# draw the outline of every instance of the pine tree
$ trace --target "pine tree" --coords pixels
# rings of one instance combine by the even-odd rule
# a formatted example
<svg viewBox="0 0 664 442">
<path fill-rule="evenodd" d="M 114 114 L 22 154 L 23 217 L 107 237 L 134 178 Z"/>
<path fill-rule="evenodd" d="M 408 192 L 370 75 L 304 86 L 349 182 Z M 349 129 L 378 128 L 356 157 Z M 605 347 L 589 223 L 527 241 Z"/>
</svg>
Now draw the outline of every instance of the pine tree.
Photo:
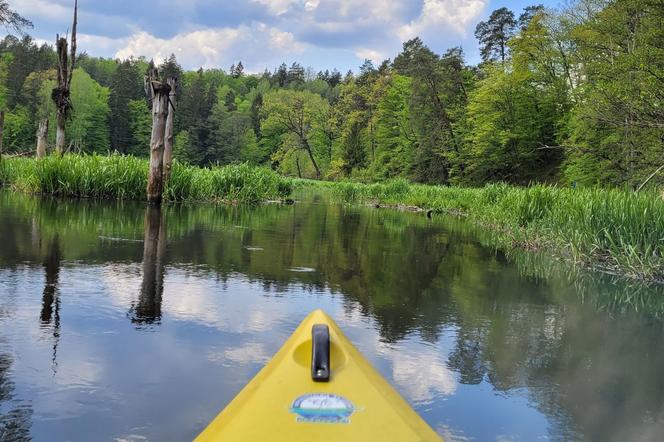
<svg viewBox="0 0 664 442">
<path fill-rule="evenodd" d="M 288 86 L 288 66 L 283 62 L 275 72 L 273 78 L 275 85 L 281 88 Z"/>
<path fill-rule="evenodd" d="M 404 43 L 402 52 L 394 59 L 394 68 L 397 73 L 412 78 L 413 97 L 411 104 L 411 112 L 418 140 L 418 148 L 413 156 L 412 177 L 418 181 L 437 183 L 448 183 L 451 164 L 451 156 L 456 156 L 462 150 L 461 141 L 455 130 L 451 103 L 455 98 L 448 86 L 450 79 L 439 56 L 432 52 L 418 37 Z"/>
<path fill-rule="evenodd" d="M 110 116 L 110 146 L 113 151 L 128 153 L 135 143 L 132 132 L 131 119 L 129 108 L 129 103 L 133 100 L 141 100 L 144 94 L 143 87 L 143 82 L 140 70 L 135 60 L 130 59 L 119 63 L 115 72 L 112 76 L 109 100 Z"/>
<path fill-rule="evenodd" d="M 336 69 L 334 69 L 330 75 L 329 80 L 328 82 L 330 86 L 334 88 L 335 87 L 342 82 L 342 74 Z"/>
<path fill-rule="evenodd" d="M 293 62 L 287 73 L 287 84 L 291 86 L 296 85 L 302 85 L 305 81 L 305 70 L 298 62 Z"/>
<path fill-rule="evenodd" d="M 504 7 L 494 10 L 487 21 L 482 21 L 476 26 L 475 35 L 481 45 L 480 51 L 483 61 L 491 61 L 500 60 L 503 64 L 508 54 L 508 49 L 507 42 L 514 34 L 517 24 L 513 12 L 505 7 Z"/>
<path fill-rule="evenodd" d="M 241 78 L 244 74 L 244 67 L 241 61 L 239 61 L 237 65 L 233 65 L 230 72 L 231 76 L 236 79 Z"/>
</svg>

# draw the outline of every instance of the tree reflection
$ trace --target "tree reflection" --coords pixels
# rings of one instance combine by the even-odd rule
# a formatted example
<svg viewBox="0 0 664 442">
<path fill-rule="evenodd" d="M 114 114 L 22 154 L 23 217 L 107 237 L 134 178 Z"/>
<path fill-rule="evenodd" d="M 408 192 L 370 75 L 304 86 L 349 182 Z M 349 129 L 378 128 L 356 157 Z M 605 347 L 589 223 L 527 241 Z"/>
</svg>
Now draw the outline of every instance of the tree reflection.
<svg viewBox="0 0 664 442">
<path fill-rule="evenodd" d="M 166 226 L 161 206 L 155 205 L 148 205 L 145 210 L 144 225 L 144 241 L 142 271 L 142 282 L 138 302 L 133 305 L 130 314 L 132 322 L 138 325 L 147 325 L 160 322 L 161 316 L 161 305 L 163 292 L 164 270 L 164 262 L 167 238 Z"/>
<path fill-rule="evenodd" d="M 60 299 L 58 289 L 59 276 L 62 257 L 59 241 L 59 237 L 56 233 L 48 243 L 46 255 L 43 264 L 45 272 L 45 283 L 42 298 L 42 305 L 40 315 L 40 320 L 42 328 L 52 330 L 53 341 L 52 360 L 52 365 L 54 372 L 57 370 L 57 352 L 60 336 Z"/>
<path fill-rule="evenodd" d="M 10 378 L 10 372 L 13 361 L 11 355 L 0 351 L 0 441 L 7 442 L 26 442 L 31 440 L 30 431 L 32 424 L 31 420 L 33 412 L 30 405 L 13 400 L 14 384 Z"/>
<path fill-rule="evenodd" d="M 56 233 L 49 243 L 44 261 L 45 279 L 45 285 L 42 297 L 42 307 L 40 317 L 42 325 L 51 325 L 55 316 L 56 327 L 59 327 L 59 306 L 60 302 L 57 293 L 60 268 L 61 255 L 58 236 Z"/>
<path fill-rule="evenodd" d="M 58 240 L 52 241 L 44 264 L 47 277 L 40 320 L 48 324 L 57 323 L 57 298 L 58 241 L 66 247 L 67 257 L 85 262 L 140 261 L 141 248 L 132 242 L 96 247 L 99 230 L 130 238 L 144 232 L 141 290 L 128 315 L 138 327 L 160 322 L 167 232 L 164 220 L 168 211 L 169 255 L 173 262 L 194 263 L 186 270 L 224 281 L 240 276 L 264 288 L 267 297 L 279 292 L 327 290 L 339 298 L 347 314 L 369 317 L 383 341 L 398 342 L 416 335 L 434 347 L 461 384 L 488 384 L 502 396 L 526 395 L 529 404 L 549 416 L 551 438 L 563 440 L 656 440 L 664 431 L 664 379 L 659 372 L 664 365 L 664 330 L 661 318 L 664 314 L 664 297 L 661 289 L 632 286 L 590 273 L 577 273 L 549 259 L 534 260 L 532 254 L 504 254 L 464 221 L 446 220 L 428 221 L 425 216 L 328 204 L 302 204 L 286 207 L 262 206 L 253 208 L 220 206 L 123 208 L 86 206 L 86 210 L 67 210 L 65 204 L 47 208 L 39 217 L 49 217 L 40 228 L 61 232 Z M 0 259 L 12 263 L 31 259 L 29 223 L 4 226 L 0 223 L 1 235 L 10 235 L 11 251 L 0 249 Z M 312 268 L 313 272 L 293 272 L 292 268 Z"/>
</svg>

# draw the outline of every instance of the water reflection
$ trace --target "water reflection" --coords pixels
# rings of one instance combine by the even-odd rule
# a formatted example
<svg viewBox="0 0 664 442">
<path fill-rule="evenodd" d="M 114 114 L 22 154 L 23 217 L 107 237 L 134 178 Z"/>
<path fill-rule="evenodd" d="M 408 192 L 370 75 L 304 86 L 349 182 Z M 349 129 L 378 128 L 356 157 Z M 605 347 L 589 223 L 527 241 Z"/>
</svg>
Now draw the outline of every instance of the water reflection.
<svg viewBox="0 0 664 442">
<path fill-rule="evenodd" d="M 155 205 L 148 205 L 145 210 L 142 273 L 142 280 L 139 298 L 137 303 L 133 305 L 130 311 L 130 315 L 132 322 L 138 325 L 147 325 L 160 322 L 161 316 L 161 305 L 163 292 L 165 256 L 167 236 L 165 220 L 161 206 Z"/>
<path fill-rule="evenodd" d="M 628 285 L 610 278 L 562 266 L 544 256 L 509 254 L 490 248 L 491 238 L 456 219 L 429 220 L 419 215 L 326 204 L 321 200 L 284 207 L 165 206 L 161 209 L 124 203 L 61 203 L 0 194 L 0 255 L 0 298 L 12 315 L 0 315 L 0 342 L 5 339 L 13 368 L 3 376 L 17 386 L 21 400 L 41 398 L 27 426 L 35 440 L 60 439 L 143 437 L 156 440 L 191 438 L 262 367 L 308 310 L 319 307 L 329 310 L 360 349 L 436 429 L 457 439 L 654 440 L 664 432 L 664 353 L 661 288 Z M 45 381 L 40 342 L 34 343 L 30 329 L 39 313 L 41 329 L 49 330 L 58 346 L 58 373 Z M 149 371 L 149 379 L 134 375 Z"/>
<path fill-rule="evenodd" d="M 14 395 L 15 385 L 10 376 L 10 372 L 13 361 L 12 355 L 0 347 L 0 441 L 7 442 L 21 442 L 30 440 L 30 434 L 32 411 L 30 405 L 15 400 Z M 4 347 L 4 343 L 0 343 L 1 346 Z"/>
<path fill-rule="evenodd" d="M 43 263 L 45 274 L 45 279 L 44 288 L 42 296 L 42 306 L 40 314 L 40 320 L 42 329 L 51 331 L 52 337 L 52 368 L 55 373 L 57 370 L 57 351 L 60 335 L 60 299 L 58 291 L 58 283 L 60 270 L 61 254 L 57 232 L 49 241 L 45 258 Z"/>
</svg>

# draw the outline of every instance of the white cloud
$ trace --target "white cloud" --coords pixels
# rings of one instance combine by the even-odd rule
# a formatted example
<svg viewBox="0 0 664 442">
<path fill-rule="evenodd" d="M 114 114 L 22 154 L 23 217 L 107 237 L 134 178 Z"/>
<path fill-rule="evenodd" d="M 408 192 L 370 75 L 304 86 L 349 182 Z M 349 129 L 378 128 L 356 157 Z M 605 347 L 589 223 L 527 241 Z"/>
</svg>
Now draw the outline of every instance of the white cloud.
<svg viewBox="0 0 664 442">
<path fill-rule="evenodd" d="M 272 69 L 283 61 L 298 61 L 320 68 L 337 67 L 343 69 L 357 66 L 365 57 L 377 63 L 398 53 L 403 41 L 419 35 L 434 50 L 439 52 L 449 47 L 474 45 L 472 30 L 488 6 L 490 0 L 252 0 L 229 7 L 223 3 L 206 0 L 170 0 L 168 8 L 161 8 L 166 0 L 156 0 L 157 10 L 151 18 L 142 12 L 146 0 L 118 0 L 112 3 L 83 2 L 79 12 L 81 49 L 93 55 L 126 57 L 130 55 L 163 58 L 174 52 L 184 68 L 225 67 L 242 60 L 248 72 L 259 72 L 266 68 Z M 18 11 L 35 22 L 35 36 L 52 42 L 55 32 L 65 32 L 71 25 L 71 0 L 20 0 L 16 6 Z"/>
<path fill-rule="evenodd" d="M 465 35 L 469 25 L 477 19 L 484 10 L 488 3 L 488 0 L 424 0 L 423 8 L 419 17 L 415 20 L 401 27 L 398 32 L 401 39 L 406 40 L 437 28 L 444 31 L 450 28 L 456 33 L 460 35 Z"/>
<path fill-rule="evenodd" d="M 17 2 L 16 9 L 23 16 L 32 18 L 37 17 L 43 18 L 54 21 L 72 20 L 73 7 L 70 8 L 47 0 L 23 0 Z"/>
<path fill-rule="evenodd" d="M 417 404 L 424 404 L 429 403 L 441 396 L 450 396 L 456 393 L 458 386 L 457 375 L 446 365 L 446 359 L 449 352 L 445 345 L 429 346 L 407 339 L 395 344 L 390 344 L 382 341 L 379 334 L 363 333 L 353 334 L 353 341 L 359 350 L 370 358 L 374 357 L 378 360 L 382 360 L 388 362 L 385 374 L 392 379 L 397 390 L 410 401 Z M 344 317 L 340 324 L 345 331 L 349 329 L 348 324 L 355 322 Z M 377 361 L 376 366 L 384 365 Z M 364 328 L 360 320 L 360 327 Z"/>
<path fill-rule="evenodd" d="M 116 52 L 121 47 L 127 43 L 128 39 L 122 38 L 117 39 L 103 36 L 86 34 L 78 34 L 77 39 L 77 45 L 80 52 L 86 52 L 91 55 L 106 54 Z"/>
<path fill-rule="evenodd" d="M 316 10 L 320 3 L 320 0 L 307 0 L 305 4 L 305 10 L 310 12 Z"/>
<path fill-rule="evenodd" d="M 238 31 L 231 29 L 222 29 L 218 30 L 205 30 L 176 35 L 169 39 L 161 39 L 145 32 L 141 32 L 131 35 L 127 40 L 126 46 L 116 52 L 115 56 L 122 59 L 134 56 L 143 56 L 160 60 L 168 57 L 171 53 L 175 54 L 182 63 L 189 65 L 200 65 L 204 67 L 210 67 L 219 61 L 221 53 L 225 50 L 237 39 Z"/>
<path fill-rule="evenodd" d="M 365 48 L 361 48 L 355 51 L 356 56 L 361 59 L 367 59 L 371 60 L 375 64 L 380 63 L 388 57 L 382 52 L 371 49 Z"/>
<path fill-rule="evenodd" d="M 242 25 L 236 28 L 219 28 L 200 30 L 178 34 L 168 39 L 158 38 L 146 32 L 138 32 L 123 40 L 124 45 L 115 52 L 115 57 L 123 59 L 132 56 L 143 56 L 157 60 L 165 59 L 173 52 L 185 67 L 201 67 L 208 68 L 226 66 L 239 60 L 243 61 L 248 71 L 257 72 L 281 60 L 284 55 L 301 53 L 305 45 L 296 41 L 293 34 L 261 23 L 257 23 L 250 26 Z"/>
<path fill-rule="evenodd" d="M 429 402 L 440 395 L 451 395 L 455 393 L 457 388 L 457 383 L 454 373 L 447 367 L 439 354 L 421 349 L 417 352 L 408 353 L 402 350 L 391 353 L 392 358 L 392 375 L 399 388 L 413 401 L 418 403 Z"/>
<path fill-rule="evenodd" d="M 251 342 L 241 346 L 228 348 L 222 351 L 210 351 L 207 356 L 209 361 L 223 365 L 236 363 L 237 364 L 265 364 L 271 357 L 263 344 Z"/>
<path fill-rule="evenodd" d="M 250 0 L 253 2 L 258 3 L 267 7 L 270 12 L 276 15 L 281 15 L 285 13 L 289 10 L 292 5 L 300 3 L 300 0 Z"/>
</svg>

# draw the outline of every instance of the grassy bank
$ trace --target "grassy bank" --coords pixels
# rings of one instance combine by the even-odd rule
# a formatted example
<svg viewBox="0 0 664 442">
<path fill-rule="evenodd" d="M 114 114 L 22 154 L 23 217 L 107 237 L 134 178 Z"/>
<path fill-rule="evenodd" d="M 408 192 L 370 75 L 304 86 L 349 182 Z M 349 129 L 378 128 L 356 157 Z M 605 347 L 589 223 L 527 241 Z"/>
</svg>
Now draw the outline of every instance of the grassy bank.
<svg viewBox="0 0 664 442">
<path fill-rule="evenodd" d="M 72 197 L 144 200 L 147 182 L 148 160 L 123 155 L 99 156 L 66 155 L 62 156 L 51 156 L 38 160 L 30 158 L 4 158 L 0 163 L 0 186 L 27 193 Z M 174 162 L 172 174 L 164 193 L 164 200 L 174 202 L 198 201 L 253 202 L 284 198 L 290 194 L 292 189 L 291 181 L 267 169 L 245 165 L 232 165 L 223 167 L 201 168 Z"/>
<path fill-rule="evenodd" d="M 350 203 L 368 203 L 389 206 L 413 206 L 439 213 L 448 213 L 465 216 L 472 222 L 495 231 L 499 246 L 544 250 L 586 266 L 590 266 L 631 277 L 664 283 L 664 202 L 657 193 L 637 193 L 622 190 L 589 188 L 577 189 L 540 185 L 524 188 L 500 184 L 489 185 L 483 188 L 459 188 L 410 184 L 402 179 L 382 184 L 326 183 L 322 185 L 343 201 Z M 296 185 L 312 185 L 300 182 Z"/>
</svg>

